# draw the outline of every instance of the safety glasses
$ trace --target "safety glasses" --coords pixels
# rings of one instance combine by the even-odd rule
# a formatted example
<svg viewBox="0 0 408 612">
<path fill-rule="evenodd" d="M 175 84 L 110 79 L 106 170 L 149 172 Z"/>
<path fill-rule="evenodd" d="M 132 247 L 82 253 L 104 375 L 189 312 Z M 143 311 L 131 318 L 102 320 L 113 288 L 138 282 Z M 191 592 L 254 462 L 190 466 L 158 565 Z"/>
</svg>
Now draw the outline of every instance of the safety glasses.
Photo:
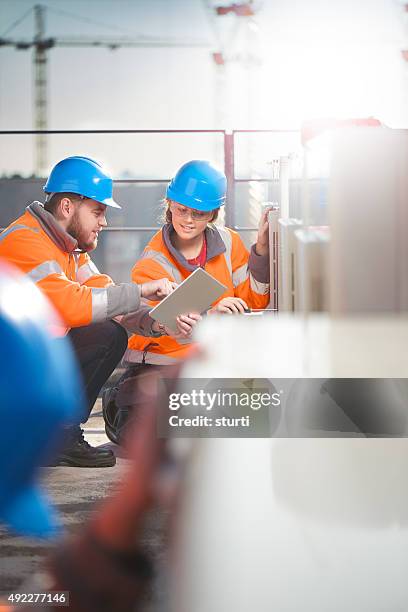
<svg viewBox="0 0 408 612">
<path fill-rule="evenodd" d="M 192 219 L 202 221 L 208 221 L 213 215 L 213 211 L 201 211 L 187 207 L 184 207 L 174 203 L 170 203 L 170 208 L 171 212 L 178 217 L 185 219 L 191 215 Z"/>
</svg>

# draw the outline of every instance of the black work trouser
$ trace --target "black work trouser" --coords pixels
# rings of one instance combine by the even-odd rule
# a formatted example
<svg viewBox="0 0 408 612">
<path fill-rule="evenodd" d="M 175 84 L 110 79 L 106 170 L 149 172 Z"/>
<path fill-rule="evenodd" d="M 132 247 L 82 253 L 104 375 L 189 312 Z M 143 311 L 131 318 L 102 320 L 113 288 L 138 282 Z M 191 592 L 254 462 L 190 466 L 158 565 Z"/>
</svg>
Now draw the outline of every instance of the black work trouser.
<svg viewBox="0 0 408 612">
<path fill-rule="evenodd" d="M 85 392 L 87 410 L 83 422 L 87 420 L 98 396 L 100 390 L 122 358 L 127 347 L 128 337 L 124 328 L 114 320 L 110 320 L 85 326 L 71 329 L 68 335 L 78 361 L 82 375 Z"/>
</svg>

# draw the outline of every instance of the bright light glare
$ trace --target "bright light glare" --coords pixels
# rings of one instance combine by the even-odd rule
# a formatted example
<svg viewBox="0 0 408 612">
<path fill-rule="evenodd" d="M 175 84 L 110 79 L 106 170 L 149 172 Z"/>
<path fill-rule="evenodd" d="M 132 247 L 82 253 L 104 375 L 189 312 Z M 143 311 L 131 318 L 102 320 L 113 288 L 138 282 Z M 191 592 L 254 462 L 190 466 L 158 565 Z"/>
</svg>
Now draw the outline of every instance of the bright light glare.
<svg viewBox="0 0 408 612">
<path fill-rule="evenodd" d="M 395 44 L 382 45 L 368 44 L 310 44 L 280 45 L 270 49 L 265 56 L 264 67 L 259 71 L 260 107 L 256 120 L 271 125 L 297 126 L 305 119 L 321 117 L 334 117 L 339 118 L 373 116 L 391 124 L 397 124 L 403 121 L 406 114 L 403 95 L 404 69 L 399 50 Z"/>
<path fill-rule="evenodd" d="M 32 283 L 22 281 L 16 282 L 10 281 L 0 283 L 0 312 L 9 318 L 16 321 L 22 321 L 26 319 L 34 320 L 40 322 L 50 324 L 54 318 L 53 314 L 49 308 L 43 296 L 37 288 Z"/>
</svg>

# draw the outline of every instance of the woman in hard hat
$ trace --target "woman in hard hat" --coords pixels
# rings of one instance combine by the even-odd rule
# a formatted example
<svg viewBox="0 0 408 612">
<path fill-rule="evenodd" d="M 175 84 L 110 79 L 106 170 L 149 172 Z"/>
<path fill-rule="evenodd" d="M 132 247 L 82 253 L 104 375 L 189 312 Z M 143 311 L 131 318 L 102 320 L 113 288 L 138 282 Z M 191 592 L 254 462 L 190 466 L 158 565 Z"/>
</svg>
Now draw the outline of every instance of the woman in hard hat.
<svg viewBox="0 0 408 612">
<path fill-rule="evenodd" d="M 152 238 L 132 270 L 132 281 L 139 284 L 154 279 L 165 277 L 178 283 L 185 280 L 199 265 L 228 288 L 225 293 L 212 307 L 208 313 L 242 313 L 247 308 L 265 309 L 269 301 L 269 244 L 267 210 L 263 212 L 259 226 L 257 240 L 248 253 L 238 233 L 228 228 L 214 225 L 221 206 L 225 203 L 227 183 L 225 174 L 207 160 L 194 160 L 186 163 L 179 169 L 167 188 L 165 202 L 165 224 Z M 118 424 L 113 422 L 122 417 L 124 422 L 127 417 L 127 412 L 137 399 L 132 391 L 132 379 L 140 374 L 145 367 L 170 365 L 185 359 L 191 352 L 194 345 L 170 337 L 146 338 L 135 333 L 130 339 L 124 358 L 127 370 L 121 381 L 115 404 L 109 391 L 105 396 L 104 409 L 107 433 L 114 441 Z M 121 407 L 118 418 L 117 404 Z"/>
</svg>

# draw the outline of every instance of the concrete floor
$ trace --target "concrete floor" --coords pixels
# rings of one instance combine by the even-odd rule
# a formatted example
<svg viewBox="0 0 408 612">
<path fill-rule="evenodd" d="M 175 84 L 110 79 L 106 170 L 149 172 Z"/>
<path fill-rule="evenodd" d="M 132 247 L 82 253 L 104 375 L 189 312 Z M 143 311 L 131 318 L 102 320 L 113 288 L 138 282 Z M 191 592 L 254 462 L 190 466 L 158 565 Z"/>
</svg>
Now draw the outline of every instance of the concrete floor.
<svg viewBox="0 0 408 612">
<path fill-rule="evenodd" d="M 111 468 L 83 468 L 59 467 L 42 469 L 42 483 L 58 511 L 64 525 L 68 531 L 77 529 L 94 512 L 98 502 L 106 496 L 113 485 L 119 480 L 127 460 L 120 458 L 120 449 L 109 441 L 105 434 L 100 399 L 98 399 L 89 419 L 84 428 L 86 440 L 93 446 L 102 445 L 113 450 L 117 456 L 117 464 Z M 41 566 L 42 559 L 47 552 L 49 545 L 36 539 L 13 536 L 4 529 L 0 527 L 0 597 L 17 589 L 25 579 Z M 146 525 L 141 544 L 150 554 L 158 569 L 162 562 L 165 549 L 165 531 L 163 526 L 165 519 L 161 511 L 153 511 L 146 518 Z M 159 598 L 159 587 L 154 585 L 146 611 L 155 609 Z"/>
</svg>

